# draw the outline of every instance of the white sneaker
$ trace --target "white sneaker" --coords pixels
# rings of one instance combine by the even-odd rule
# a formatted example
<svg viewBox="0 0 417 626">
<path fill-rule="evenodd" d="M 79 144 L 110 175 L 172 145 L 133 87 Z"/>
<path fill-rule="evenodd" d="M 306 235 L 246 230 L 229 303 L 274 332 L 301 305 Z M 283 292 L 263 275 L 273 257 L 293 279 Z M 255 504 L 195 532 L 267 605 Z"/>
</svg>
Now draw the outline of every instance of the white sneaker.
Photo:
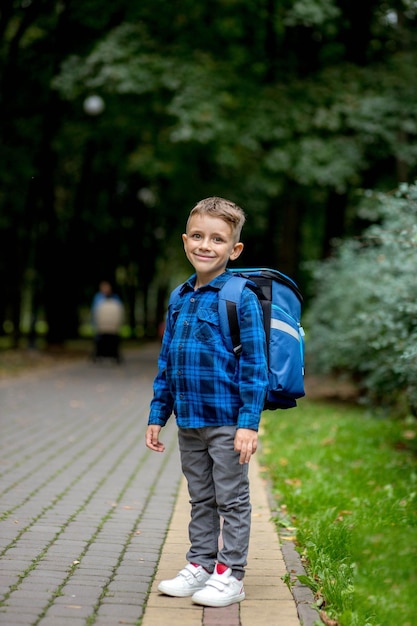
<svg viewBox="0 0 417 626">
<path fill-rule="evenodd" d="M 203 589 L 195 592 L 191 598 L 194 603 L 212 607 L 224 607 L 234 603 L 240 602 L 246 598 L 242 581 L 232 576 L 232 571 L 229 567 L 223 574 L 219 574 L 216 567 L 214 572 L 208 579 Z"/>
<path fill-rule="evenodd" d="M 177 597 L 183 597 L 192 596 L 195 592 L 204 588 L 206 581 L 210 578 L 210 573 L 205 570 L 202 566 L 196 566 L 189 563 L 185 568 L 181 570 L 175 578 L 168 580 L 161 581 L 158 587 L 159 591 L 167 595 Z"/>
</svg>

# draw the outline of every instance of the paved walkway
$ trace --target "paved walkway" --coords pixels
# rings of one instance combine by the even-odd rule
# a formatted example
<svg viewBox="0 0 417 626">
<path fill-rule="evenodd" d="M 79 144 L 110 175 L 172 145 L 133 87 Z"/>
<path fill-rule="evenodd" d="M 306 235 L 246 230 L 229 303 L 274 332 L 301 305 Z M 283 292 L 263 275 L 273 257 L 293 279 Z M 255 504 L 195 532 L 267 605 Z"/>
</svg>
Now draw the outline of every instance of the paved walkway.
<svg viewBox="0 0 417 626">
<path fill-rule="evenodd" d="M 151 345 L 127 354 L 123 366 L 82 361 L 56 367 L 0 382 L 0 624 L 11 626 L 113 626 L 120 624 L 151 626 L 301 626 L 313 626 L 318 614 L 310 608 L 311 594 L 298 583 L 291 594 L 281 578 L 288 570 L 298 574 L 299 564 L 290 546 L 280 544 L 270 517 L 267 489 L 255 457 L 251 463 L 253 518 L 251 545 L 245 587 L 247 598 L 243 603 L 220 609 L 210 609 L 193 605 L 190 599 L 169 598 L 158 593 L 156 587 L 160 579 L 175 575 L 183 566 L 188 543 L 187 532 L 189 505 L 185 486 L 181 476 L 174 418 L 164 430 L 162 439 L 168 448 L 163 455 L 152 453 L 143 445 L 158 346 Z"/>
</svg>

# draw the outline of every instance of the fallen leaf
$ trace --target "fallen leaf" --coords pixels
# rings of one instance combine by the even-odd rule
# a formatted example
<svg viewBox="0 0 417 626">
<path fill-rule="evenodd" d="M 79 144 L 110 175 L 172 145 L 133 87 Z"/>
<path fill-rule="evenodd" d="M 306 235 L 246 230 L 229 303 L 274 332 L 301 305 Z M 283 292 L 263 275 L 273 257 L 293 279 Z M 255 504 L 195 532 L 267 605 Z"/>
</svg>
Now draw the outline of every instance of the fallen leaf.
<svg viewBox="0 0 417 626">
<path fill-rule="evenodd" d="M 326 626 L 340 626 L 339 622 L 336 620 L 331 619 L 324 611 L 320 611 L 320 617 L 323 622 Z"/>
<path fill-rule="evenodd" d="M 73 408 L 79 408 L 83 407 L 83 402 L 76 400 L 71 400 L 70 403 L 70 407 Z"/>
<path fill-rule="evenodd" d="M 298 478 L 286 478 L 284 482 L 289 485 L 299 487 L 302 485 L 302 481 Z"/>
<path fill-rule="evenodd" d="M 336 521 L 338 522 L 343 521 L 345 516 L 352 515 L 352 511 L 348 510 L 341 510 L 343 511 L 339 511 L 335 520 Z"/>
</svg>

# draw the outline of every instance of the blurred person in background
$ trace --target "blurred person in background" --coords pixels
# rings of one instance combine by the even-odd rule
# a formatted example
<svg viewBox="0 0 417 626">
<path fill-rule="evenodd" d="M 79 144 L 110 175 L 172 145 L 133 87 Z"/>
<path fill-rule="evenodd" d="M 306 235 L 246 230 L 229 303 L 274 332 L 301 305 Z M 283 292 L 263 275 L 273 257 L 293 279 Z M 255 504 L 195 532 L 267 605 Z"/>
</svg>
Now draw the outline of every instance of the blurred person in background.
<svg viewBox="0 0 417 626">
<path fill-rule="evenodd" d="M 99 290 L 94 297 L 92 305 L 91 315 L 94 332 L 94 351 L 92 357 L 94 361 L 104 358 L 114 359 L 117 363 L 121 363 L 120 346 L 120 332 L 124 317 L 124 308 L 118 295 L 114 293 L 110 282 L 106 281 L 100 281 Z"/>
</svg>

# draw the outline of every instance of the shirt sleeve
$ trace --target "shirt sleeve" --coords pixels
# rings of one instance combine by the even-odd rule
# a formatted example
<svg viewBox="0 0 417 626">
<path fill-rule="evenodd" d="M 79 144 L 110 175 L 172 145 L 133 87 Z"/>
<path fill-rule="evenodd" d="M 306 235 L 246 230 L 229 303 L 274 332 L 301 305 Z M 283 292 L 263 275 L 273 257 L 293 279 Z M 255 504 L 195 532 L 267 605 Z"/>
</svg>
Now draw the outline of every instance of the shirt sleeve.
<svg viewBox="0 0 417 626">
<path fill-rule="evenodd" d="M 239 386 L 242 405 L 239 411 L 237 427 L 258 430 L 268 385 L 268 372 L 265 331 L 264 330 L 262 309 L 257 296 L 250 288 L 245 288 L 242 293 L 240 308 L 240 337 L 242 349 L 239 359 Z"/>
<path fill-rule="evenodd" d="M 158 372 L 154 380 L 153 388 L 154 394 L 150 406 L 150 413 L 148 421 L 148 425 L 155 424 L 163 426 L 165 425 L 173 411 L 173 398 L 168 386 L 166 374 L 167 362 L 172 330 L 170 317 L 168 314 L 166 325 L 163 336 L 161 348 L 158 360 Z"/>
</svg>

